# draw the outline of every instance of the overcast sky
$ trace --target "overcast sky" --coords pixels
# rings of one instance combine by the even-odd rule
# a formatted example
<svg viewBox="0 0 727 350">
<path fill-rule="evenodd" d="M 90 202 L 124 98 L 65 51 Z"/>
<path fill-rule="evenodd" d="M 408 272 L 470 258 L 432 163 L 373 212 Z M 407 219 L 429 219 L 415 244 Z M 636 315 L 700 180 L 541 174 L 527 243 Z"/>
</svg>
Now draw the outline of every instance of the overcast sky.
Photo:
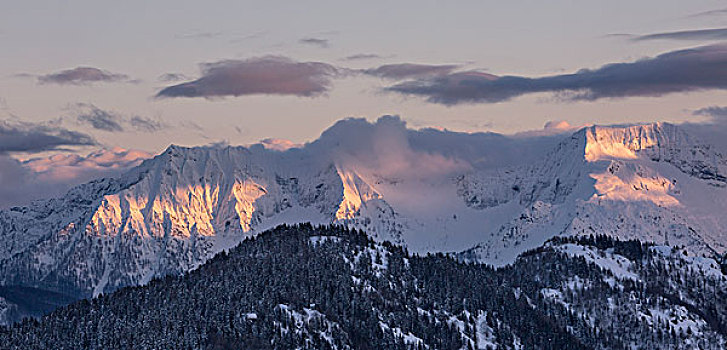
<svg viewBox="0 0 727 350">
<path fill-rule="evenodd" d="M 434 126 L 463 131 L 485 130 L 508 133 L 541 128 L 549 120 L 565 120 L 574 125 L 663 120 L 678 121 L 705 119 L 692 111 L 724 103 L 727 94 L 718 80 L 725 72 L 727 54 L 717 46 L 727 37 L 727 10 L 723 1 L 424 1 L 305 1 L 301 2 L 187 1 L 3 1 L 0 13 L 0 118 L 12 122 L 49 123 L 94 137 L 99 146 L 133 148 L 156 153 L 171 143 L 193 145 L 222 141 L 242 145 L 273 136 L 299 142 L 312 140 L 337 120 L 353 116 L 373 120 L 384 114 L 398 114 L 412 127 Z M 670 62 L 657 56 L 695 48 L 702 49 L 685 62 Z M 705 56 L 715 60 L 704 76 L 692 78 Z M 674 81 L 658 78 L 683 66 L 687 71 L 674 73 Z M 613 71 L 601 67 L 616 63 L 632 64 Z M 590 68 L 591 75 L 573 74 Z M 641 67 L 635 61 L 651 60 Z"/>
</svg>

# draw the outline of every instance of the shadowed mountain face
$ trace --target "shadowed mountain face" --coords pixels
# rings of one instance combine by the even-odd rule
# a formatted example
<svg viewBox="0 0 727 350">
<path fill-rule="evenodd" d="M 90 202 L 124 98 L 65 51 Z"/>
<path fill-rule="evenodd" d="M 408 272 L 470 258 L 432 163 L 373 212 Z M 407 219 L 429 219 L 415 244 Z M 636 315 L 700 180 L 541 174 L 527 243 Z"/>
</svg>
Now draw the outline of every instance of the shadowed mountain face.
<svg viewBox="0 0 727 350">
<path fill-rule="evenodd" d="M 183 276 L 157 279 L 142 287 L 130 287 L 89 301 L 85 300 L 60 309 L 38 321 L 29 320 L 0 331 L 0 341 L 6 349 L 77 349 L 82 348 L 125 349 L 454 349 L 625 349 L 640 346 L 651 349 L 693 348 L 720 349 L 727 345 L 727 277 L 715 260 L 689 256 L 685 250 L 644 244 L 638 241 L 620 241 L 604 236 L 553 239 L 538 249 L 526 252 L 511 265 L 498 269 L 479 264 L 462 263 L 444 255 L 413 256 L 397 245 L 377 243 L 361 232 L 338 227 L 316 227 L 305 225 L 281 226 L 247 240 Z"/>
<path fill-rule="evenodd" d="M 590 127 L 559 139 L 520 140 L 489 134 L 461 134 L 435 130 L 409 131 L 399 119 L 389 117 L 372 124 L 359 120 L 341 121 L 322 134 L 320 139 L 301 147 L 278 152 L 258 145 L 250 147 L 172 147 L 118 178 L 98 180 L 72 189 L 66 196 L 0 212 L 0 285 L 10 289 L 24 287 L 74 298 L 96 296 L 125 286 L 146 284 L 155 277 L 181 274 L 199 266 L 217 253 L 278 224 L 306 222 L 346 225 L 366 230 L 376 241 L 389 241 L 406 246 L 412 252 L 457 252 L 462 259 L 503 266 L 514 262 L 519 253 L 542 246 L 551 236 L 603 234 L 673 246 L 685 246 L 689 253 L 711 257 L 725 252 L 727 241 L 722 227 L 727 226 L 726 165 L 723 155 L 673 125 L 661 123 L 623 127 Z M 15 300 L 0 295 L 0 322 L 11 321 L 24 314 L 37 315 L 42 311 L 18 308 Z"/>
</svg>

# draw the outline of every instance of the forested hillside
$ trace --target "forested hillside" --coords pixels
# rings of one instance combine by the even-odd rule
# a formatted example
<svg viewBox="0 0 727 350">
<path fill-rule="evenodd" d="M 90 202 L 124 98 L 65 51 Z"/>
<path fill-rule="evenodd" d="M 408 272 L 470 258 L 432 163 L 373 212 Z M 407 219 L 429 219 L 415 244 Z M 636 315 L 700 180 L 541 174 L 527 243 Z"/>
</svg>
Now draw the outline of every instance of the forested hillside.
<svg viewBox="0 0 727 350">
<path fill-rule="evenodd" d="M 479 264 L 463 263 L 445 254 L 414 256 L 396 245 L 376 243 L 362 232 L 337 226 L 315 227 L 305 224 L 279 227 L 244 242 L 185 275 L 153 280 L 146 286 L 125 288 L 111 294 L 74 303 L 38 320 L 32 319 L 0 330 L 0 342 L 4 349 L 497 349 L 720 349 L 727 345 L 727 279 L 716 260 L 689 256 L 685 251 L 604 237 L 556 238 L 540 248 L 523 254 L 514 265 L 498 269 Z"/>
</svg>

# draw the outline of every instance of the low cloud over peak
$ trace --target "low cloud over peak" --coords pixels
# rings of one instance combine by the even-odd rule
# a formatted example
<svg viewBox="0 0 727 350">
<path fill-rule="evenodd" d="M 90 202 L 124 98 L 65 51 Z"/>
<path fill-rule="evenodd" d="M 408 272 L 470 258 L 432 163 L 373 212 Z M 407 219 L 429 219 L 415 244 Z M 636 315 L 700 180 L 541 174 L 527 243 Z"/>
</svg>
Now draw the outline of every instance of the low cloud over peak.
<svg viewBox="0 0 727 350">
<path fill-rule="evenodd" d="M 285 151 L 292 148 L 300 148 L 304 145 L 285 139 L 275 138 L 267 138 L 260 141 L 259 144 L 263 146 L 266 149 L 274 150 L 279 151 Z"/>
<path fill-rule="evenodd" d="M 606 98 L 621 98 L 639 96 L 660 96 L 671 93 L 715 89 L 727 89 L 727 45 L 712 45 L 664 53 L 658 56 L 632 62 L 608 64 L 596 69 L 584 69 L 575 73 L 533 78 L 520 76 L 495 76 L 490 74 L 475 72 L 459 72 L 438 76 L 405 81 L 384 89 L 390 92 L 425 97 L 429 102 L 447 105 L 454 105 L 464 103 L 492 103 L 506 101 L 522 95 L 534 93 L 554 93 L 562 100 L 596 100 Z"/>
<path fill-rule="evenodd" d="M 545 123 L 544 128 L 546 130 L 571 130 L 575 128 L 574 126 L 573 126 L 568 122 L 564 120 L 556 120 L 554 121 L 549 121 Z"/>
<path fill-rule="evenodd" d="M 76 85 L 81 85 L 99 82 L 119 82 L 126 81 L 130 78 L 127 75 L 123 74 L 112 73 L 98 68 L 90 67 L 76 67 L 76 68 L 65 70 L 58 72 L 40 76 L 38 78 L 38 82 L 42 84 L 47 84 Z"/>
<path fill-rule="evenodd" d="M 330 64 L 319 62 L 298 62 L 286 57 L 274 56 L 267 56 L 242 60 L 226 60 L 202 65 L 202 77 L 192 81 L 164 88 L 156 96 L 161 98 L 170 97 L 202 97 L 209 98 L 229 96 L 237 96 L 261 94 L 266 95 L 290 95 L 304 97 L 312 97 L 321 95 L 330 90 L 332 78 L 343 75 L 344 71 Z"/>
</svg>

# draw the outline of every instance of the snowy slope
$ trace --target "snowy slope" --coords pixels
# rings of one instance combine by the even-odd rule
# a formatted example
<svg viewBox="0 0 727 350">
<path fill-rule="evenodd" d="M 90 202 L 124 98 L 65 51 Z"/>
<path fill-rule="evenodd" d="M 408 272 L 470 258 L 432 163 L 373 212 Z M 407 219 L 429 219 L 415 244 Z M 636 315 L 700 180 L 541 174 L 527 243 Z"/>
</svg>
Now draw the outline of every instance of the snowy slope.
<svg viewBox="0 0 727 350">
<path fill-rule="evenodd" d="M 322 163 L 298 152 L 280 153 L 258 149 L 256 153 L 245 148 L 184 148 L 174 146 L 123 177 L 136 179 L 116 186 L 114 191 L 96 190 L 97 184 L 79 186 L 71 192 L 90 195 L 77 206 L 75 199 L 38 204 L 31 208 L 14 209 L 2 215 L 9 218 L 3 225 L 3 242 L 15 242 L 15 236 L 26 236 L 3 250 L 1 271 L 2 284 L 26 284 L 65 288 L 69 285 L 93 296 L 126 285 L 144 284 L 154 277 L 184 272 L 197 266 L 218 252 L 235 245 L 245 237 L 283 222 L 309 221 L 319 223 L 355 221 L 363 203 L 377 200 L 380 196 L 356 175 L 339 170 L 333 163 Z M 33 223 L 26 235 L 19 227 L 22 221 Z M 390 209 L 382 202 L 372 206 L 382 210 Z M 382 236 L 390 240 L 397 237 Z"/>
<path fill-rule="evenodd" d="M 527 207 L 523 214 L 491 234 L 493 238 L 464 253 L 466 257 L 486 262 L 507 263 L 514 258 L 509 247 L 520 246 L 531 248 L 538 246 L 551 236 L 559 234 L 607 234 L 626 239 L 637 239 L 661 244 L 686 246 L 692 252 L 705 255 L 725 252 L 727 235 L 722 228 L 727 224 L 727 219 L 723 214 L 727 208 L 724 174 L 727 170 L 724 157 L 711 147 L 694 140 L 676 126 L 664 122 L 645 125 L 622 127 L 589 127 L 578 131 L 538 164 L 510 172 L 513 176 L 500 177 L 500 184 L 490 176 L 471 174 L 463 180 L 463 191 L 473 207 L 488 207 L 494 202 L 518 202 Z M 505 185 L 509 185 L 512 190 L 500 195 L 500 199 L 485 201 L 481 200 Z"/>
<path fill-rule="evenodd" d="M 462 258 L 501 265 L 513 262 L 518 253 L 541 245 L 553 235 L 602 233 L 670 245 L 682 245 L 696 254 L 709 255 L 726 250 L 727 207 L 725 158 L 673 125 L 662 123 L 623 127 L 588 127 L 564 139 L 538 160 L 522 165 L 489 168 L 451 152 L 456 148 L 467 149 L 477 144 L 470 134 L 456 135 L 438 150 L 417 151 L 411 144 L 411 132 L 387 119 L 373 125 L 375 132 L 363 141 L 346 136 L 345 128 L 362 128 L 361 120 L 341 121 L 309 145 L 280 152 L 257 145 L 249 147 L 172 147 L 117 179 L 104 179 L 76 187 L 64 197 L 0 212 L 0 285 L 25 285 L 83 297 L 109 292 L 122 286 L 143 284 L 155 277 L 192 270 L 220 251 L 280 223 L 308 222 L 345 224 L 366 230 L 373 238 L 405 244 L 411 252 L 462 252 Z"/>
</svg>

